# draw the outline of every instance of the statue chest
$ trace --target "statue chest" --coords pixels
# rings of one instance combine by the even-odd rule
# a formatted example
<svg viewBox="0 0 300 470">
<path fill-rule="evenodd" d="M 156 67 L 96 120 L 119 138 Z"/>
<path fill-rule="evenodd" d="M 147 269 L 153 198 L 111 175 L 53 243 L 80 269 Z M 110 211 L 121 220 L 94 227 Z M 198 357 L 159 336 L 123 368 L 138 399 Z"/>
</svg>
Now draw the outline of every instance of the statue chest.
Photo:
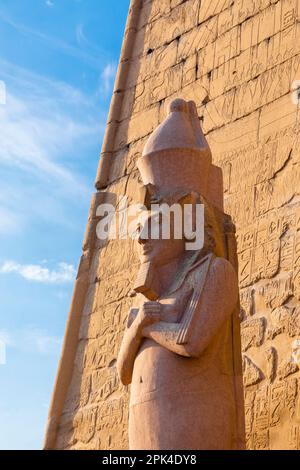
<svg viewBox="0 0 300 470">
<path fill-rule="evenodd" d="M 176 292 L 170 295 L 163 296 L 157 300 L 161 306 L 161 321 L 171 323 L 175 323 L 180 322 L 190 299 L 192 295 L 193 289 L 190 285 L 185 285 Z M 136 303 L 135 303 L 137 311 L 147 299 L 143 295 L 139 295 Z"/>
</svg>

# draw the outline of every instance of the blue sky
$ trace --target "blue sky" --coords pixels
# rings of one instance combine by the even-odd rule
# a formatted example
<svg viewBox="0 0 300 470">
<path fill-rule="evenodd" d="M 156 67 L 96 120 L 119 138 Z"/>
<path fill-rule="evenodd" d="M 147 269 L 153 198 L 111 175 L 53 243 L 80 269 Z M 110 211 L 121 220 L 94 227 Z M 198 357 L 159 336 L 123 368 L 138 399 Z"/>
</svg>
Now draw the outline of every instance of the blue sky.
<svg viewBox="0 0 300 470">
<path fill-rule="evenodd" d="M 101 145 L 129 4 L 129 0 L 119 0 L 113 4 L 110 0 L 0 0 L 0 273 L 0 361 L 4 362 L 3 343 L 6 343 L 6 364 L 0 366 L 0 449 L 41 449 L 51 392 L 53 386 L 72 290 L 74 277 L 81 252 L 81 246 Z"/>
</svg>

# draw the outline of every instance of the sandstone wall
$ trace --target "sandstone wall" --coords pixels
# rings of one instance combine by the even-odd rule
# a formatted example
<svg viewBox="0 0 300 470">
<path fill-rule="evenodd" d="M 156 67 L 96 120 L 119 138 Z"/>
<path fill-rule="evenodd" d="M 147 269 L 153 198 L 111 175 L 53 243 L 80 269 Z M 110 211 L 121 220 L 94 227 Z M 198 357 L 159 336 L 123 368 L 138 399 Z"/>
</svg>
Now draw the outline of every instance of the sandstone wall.
<svg viewBox="0 0 300 470">
<path fill-rule="evenodd" d="M 246 400 L 247 440 L 250 449 L 300 448 L 300 375 L 297 363 L 293 360 L 300 337 L 300 182 L 299 107 L 292 102 L 290 90 L 292 81 L 300 78 L 300 0 L 132 0 L 101 161 L 101 171 L 97 178 L 98 191 L 92 204 L 78 279 L 85 284 L 80 295 L 83 300 L 75 315 L 72 306 L 65 344 L 52 406 L 57 420 L 56 447 L 72 449 L 106 449 L 127 448 L 128 390 L 120 386 L 116 376 L 115 361 L 131 300 L 129 294 L 137 269 L 137 261 L 132 241 L 112 241 L 105 247 L 95 238 L 95 206 L 101 201 L 117 201 L 115 196 L 126 195 L 133 204 L 136 200 L 139 182 L 135 164 L 148 136 L 165 116 L 167 104 L 176 96 L 195 100 L 213 155 L 214 162 L 222 167 L 225 179 L 225 210 L 232 215 L 237 226 L 242 310 L 242 336 L 244 360 Z M 70 328 L 80 322 L 80 330 Z"/>
</svg>

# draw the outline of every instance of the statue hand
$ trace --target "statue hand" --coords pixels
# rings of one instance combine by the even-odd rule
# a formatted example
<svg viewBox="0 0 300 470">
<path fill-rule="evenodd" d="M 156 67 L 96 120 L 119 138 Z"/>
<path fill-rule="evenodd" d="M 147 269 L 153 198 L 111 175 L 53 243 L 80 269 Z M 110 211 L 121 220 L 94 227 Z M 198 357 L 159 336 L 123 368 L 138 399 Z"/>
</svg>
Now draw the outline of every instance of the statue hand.
<svg viewBox="0 0 300 470">
<path fill-rule="evenodd" d="M 153 301 L 148 301 L 150 302 L 145 302 L 141 308 L 140 309 L 135 322 L 138 329 L 138 333 L 142 335 L 142 332 L 144 328 L 152 324 L 160 321 L 161 317 L 161 307 L 160 303 Z"/>
</svg>

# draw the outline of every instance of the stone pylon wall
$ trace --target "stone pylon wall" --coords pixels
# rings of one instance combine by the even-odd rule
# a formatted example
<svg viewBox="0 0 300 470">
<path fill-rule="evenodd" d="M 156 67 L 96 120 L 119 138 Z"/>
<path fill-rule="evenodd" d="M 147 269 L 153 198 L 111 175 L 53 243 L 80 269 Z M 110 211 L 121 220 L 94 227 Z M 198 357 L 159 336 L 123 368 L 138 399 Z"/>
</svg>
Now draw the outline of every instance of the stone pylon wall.
<svg viewBox="0 0 300 470">
<path fill-rule="evenodd" d="M 104 247 L 95 237 L 95 207 L 101 202 L 114 202 L 118 208 L 118 197 L 126 195 L 131 203 L 136 202 L 139 180 L 135 163 L 149 135 L 165 116 L 168 103 L 175 97 L 195 100 L 212 151 L 214 163 L 222 167 L 225 181 L 225 209 L 233 218 L 237 226 L 240 273 L 242 332 L 245 380 L 247 440 L 250 449 L 300 448 L 300 375 L 296 358 L 300 343 L 300 171 L 299 108 L 292 100 L 291 83 L 300 77 L 300 0 L 132 0 L 129 14 L 114 95 L 112 101 L 97 183 L 98 192 L 93 199 L 69 321 L 50 414 L 52 419 L 48 434 L 48 446 L 69 449 L 118 449 L 127 447 L 128 390 L 120 386 L 116 375 L 115 362 L 131 301 L 130 292 L 137 270 L 137 260 L 132 241 L 112 241 Z"/>
</svg>

